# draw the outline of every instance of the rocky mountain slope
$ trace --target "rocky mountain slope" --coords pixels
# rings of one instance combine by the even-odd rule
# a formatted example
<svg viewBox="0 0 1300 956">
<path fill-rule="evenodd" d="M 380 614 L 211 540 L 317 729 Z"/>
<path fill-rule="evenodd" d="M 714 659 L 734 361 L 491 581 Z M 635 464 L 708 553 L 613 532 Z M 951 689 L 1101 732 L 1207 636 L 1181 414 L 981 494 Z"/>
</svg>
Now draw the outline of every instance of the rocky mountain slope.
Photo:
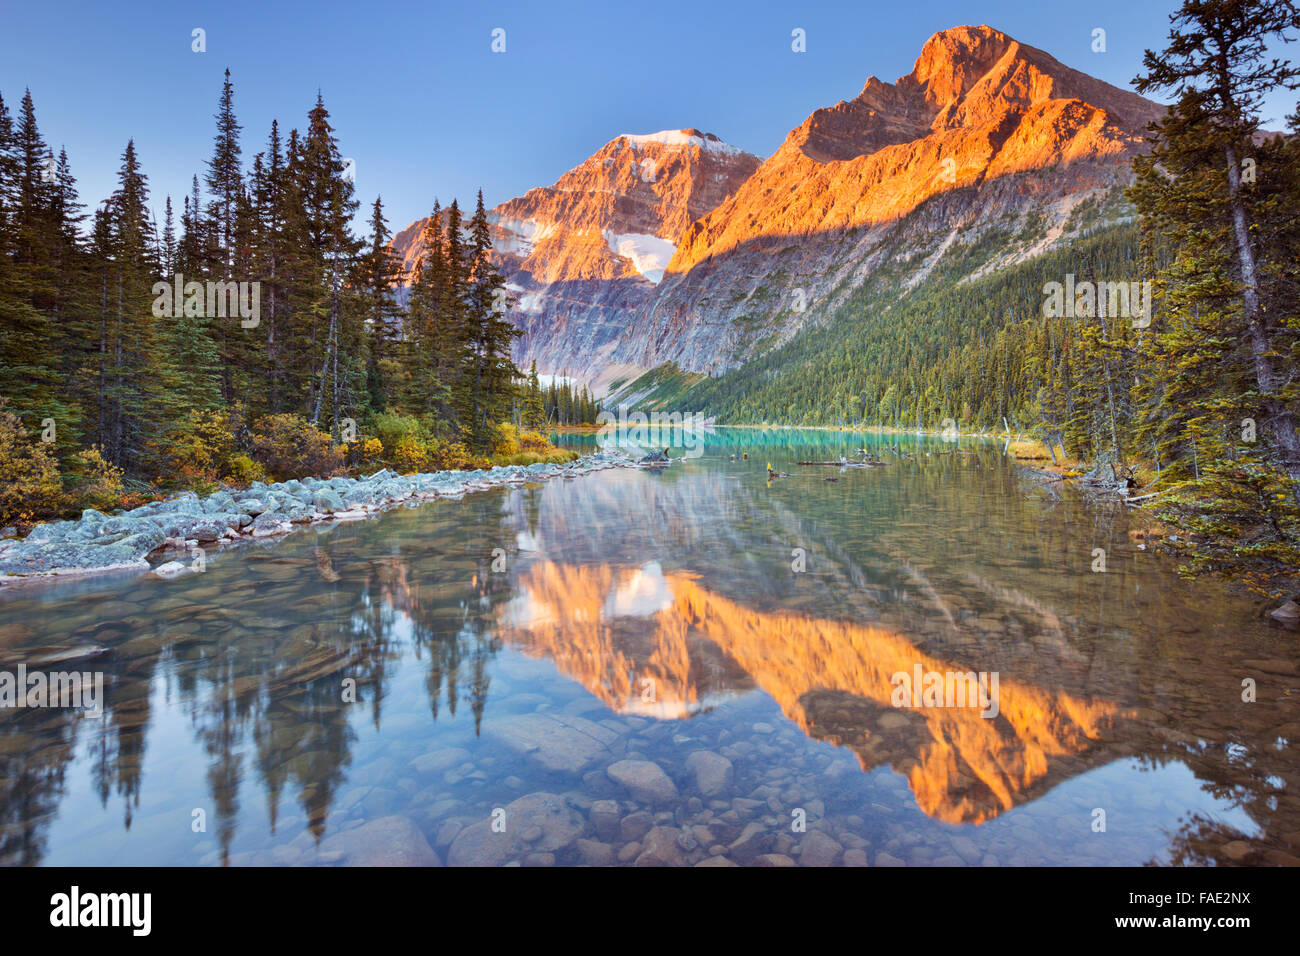
<svg viewBox="0 0 1300 956">
<path fill-rule="evenodd" d="M 549 188 L 534 190 L 493 210 L 499 257 L 518 298 L 512 319 L 526 332 L 515 353 L 520 362 L 536 358 L 542 372 L 569 371 L 592 382 L 623 380 L 670 362 L 686 372 L 715 374 L 734 368 L 834 316 L 854 294 L 875 283 L 879 308 L 925 281 L 944 259 L 945 281 L 953 281 L 951 262 L 969 260 L 960 282 L 1033 257 L 1062 241 L 1129 215 L 1119 191 L 1130 181 L 1129 159 L 1142 148 L 1142 132 L 1164 107 L 1086 75 L 988 26 L 962 26 L 937 33 L 926 42 L 912 71 L 892 85 L 871 76 L 855 98 L 814 112 L 763 162 L 694 129 L 616 139 Z M 413 266 L 421 222 L 399 234 L 394 245 Z"/>
<path fill-rule="evenodd" d="M 1099 206 L 1130 178 L 1128 160 L 1141 146 L 1141 131 L 1163 111 L 1158 105 L 1070 69 L 1046 54 L 986 26 L 957 28 L 936 34 L 926 44 L 912 72 L 891 86 L 871 76 L 856 99 L 814 112 L 733 196 L 689 227 L 653 300 L 636 319 L 638 337 L 616 358 L 648 367 L 675 360 L 683 369 L 714 373 L 735 367 L 757 352 L 786 342 L 808 323 L 829 319 L 851 293 L 888 263 L 909 262 L 901 289 L 923 282 L 940 258 L 998 232 L 1021 240 L 983 264 L 986 271 L 1039 253 L 1072 232 L 1097 225 L 1097 216 L 1074 214 L 1085 205 Z"/>
<path fill-rule="evenodd" d="M 588 378 L 609 364 L 610 354 L 627 333 L 627 317 L 639 311 L 654 293 L 675 250 L 675 242 L 691 222 L 709 212 L 744 183 L 760 163 L 759 159 L 696 129 L 618 136 L 549 187 L 535 188 L 490 210 L 496 256 L 515 301 L 510 317 L 525 333 L 516 345 L 516 359 L 525 364 L 534 357 L 545 374 L 567 371 Z M 409 275 L 422 252 L 420 239 L 426 220 L 417 220 L 395 237 L 393 244 Z"/>
</svg>

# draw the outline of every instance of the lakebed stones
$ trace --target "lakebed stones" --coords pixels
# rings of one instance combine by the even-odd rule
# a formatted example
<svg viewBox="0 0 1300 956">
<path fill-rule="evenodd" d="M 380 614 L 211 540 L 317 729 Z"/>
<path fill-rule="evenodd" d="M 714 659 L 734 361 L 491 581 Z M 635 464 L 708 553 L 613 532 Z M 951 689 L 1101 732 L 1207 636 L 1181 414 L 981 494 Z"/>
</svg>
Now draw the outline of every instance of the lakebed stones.
<svg viewBox="0 0 1300 956">
<path fill-rule="evenodd" d="M 448 850 L 448 863 L 452 866 L 501 866 L 530 854 L 557 853 L 573 845 L 584 830 L 584 824 L 580 816 L 557 794 L 538 792 L 517 799 L 503 808 L 503 812 L 473 824 L 460 831 Z"/>
<path fill-rule="evenodd" d="M 828 835 L 818 830 L 810 830 L 804 837 L 801 844 L 801 851 L 799 861 L 800 865 L 811 867 L 829 867 L 834 865 L 843 851 L 843 846 L 837 841 Z"/>
<path fill-rule="evenodd" d="M 611 756 L 621 741 L 618 733 L 584 718 L 550 714 L 530 714 L 505 718 L 485 723 L 484 733 L 500 742 L 513 751 L 527 756 L 547 770 L 570 773 L 580 773 L 599 759 Z"/>
<path fill-rule="evenodd" d="M 458 498 L 466 492 L 561 477 L 571 477 L 613 467 L 629 467 L 633 463 L 628 455 L 615 451 L 592 454 L 567 465 L 506 466 L 462 472 L 450 471 L 401 476 L 386 469 L 364 478 L 296 479 L 270 484 L 254 481 L 246 491 L 220 490 L 204 498 L 187 491 L 112 517 L 88 508 L 77 521 L 46 522 L 33 528 L 24 540 L 7 540 L 0 544 L 0 582 L 14 582 L 29 578 L 123 570 L 149 570 L 148 557 L 163 548 L 219 547 L 230 541 L 265 538 L 289 533 L 294 525 L 325 520 L 357 520 L 386 509 L 440 497 Z"/>
<path fill-rule="evenodd" d="M 618 803 L 612 800 L 596 800 L 592 805 L 589 811 L 589 820 L 596 832 L 599 839 L 608 842 L 613 840 L 619 831 L 621 813 Z"/>
<path fill-rule="evenodd" d="M 734 776 L 733 763 L 724 756 L 708 751 L 695 751 L 686 759 L 686 768 L 694 777 L 697 789 L 706 797 L 713 797 L 731 788 Z"/>
<path fill-rule="evenodd" d="M 635 800 L 649 804 L 668 804 L 678 799 L 678 790 L 670 777 L 655 763 L 644 760 L 620 760 L 606 767 L 606 772 L 611 779 L 624 787 Z"/>
<path fill-rule="evenodd" d="M 442 867 L 442 861 L 416 825 L 404 816 L 394 815 L 378 819 L 346 831 L 327 836 L 320 845 L 320 856 L 329 857 L 347 866 L 413 866 Z"/>
</svg>

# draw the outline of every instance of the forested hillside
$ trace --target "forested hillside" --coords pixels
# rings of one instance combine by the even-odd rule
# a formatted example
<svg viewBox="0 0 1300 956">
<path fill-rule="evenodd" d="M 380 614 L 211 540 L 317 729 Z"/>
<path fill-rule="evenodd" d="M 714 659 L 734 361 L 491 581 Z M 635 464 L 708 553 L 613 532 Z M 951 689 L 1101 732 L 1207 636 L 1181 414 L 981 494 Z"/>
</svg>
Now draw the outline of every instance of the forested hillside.
<svg viewBox="0 0 1300 956">
<path fill-rule="evenodd" d="M 381 198 L 372 200 L 365 236 L 352 229 L 359 199 L 323 102 L 318 98 L 303 126 L 284 135 L 276 122 L 249 164 L 234 108 L 234 91 L 228 70 L 218 100 L 212 154 L 178 209 L 167 196 L 161 224 L 153 215 L 148 175 L 132 141 L 122 151 L 115 193 L 90 209 L 80 200 L 69 157 L 61 150 L 56 159 L 38 126 L 33 98 L 26 92 L 15 115 L 0 98 L 0 475 L 0 523 L 68 511 L 84 504 L 107 507 L 160 488 L 332 473 L 346 467 L 419 469 L 471 465 L 493 454 L 547 453 L 545 440 L 532 435 L 521 449 L 517 431 L 501 429 L 502 422 L 542 427 L 546 408 L 535 378 L 527 388 L 509 356 L 516 330 L 503 316 L 509 297 L 487 254 L 490 240 L 482 196 L 467 216 L 455 201 L 430 226 L 412 300 L 403 308 L 395 295 L 398 272 Z M 566 395 L 565 414 L 575 415 L 573 395 Z"/>
</svg>

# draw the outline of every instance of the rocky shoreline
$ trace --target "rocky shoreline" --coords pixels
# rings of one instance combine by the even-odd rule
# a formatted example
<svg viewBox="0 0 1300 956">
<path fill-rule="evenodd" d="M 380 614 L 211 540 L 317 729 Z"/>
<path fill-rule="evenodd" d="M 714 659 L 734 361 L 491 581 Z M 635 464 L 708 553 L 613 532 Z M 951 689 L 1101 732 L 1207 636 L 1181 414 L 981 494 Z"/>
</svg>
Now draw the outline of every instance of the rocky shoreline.
<svg viewBox="0 0 1300 956">
<path fill-rule="evenodd" d="M 113 516 L 88 508 L 79 519 L 44 523 L 35 526 L 25 538 L 0 541 L 0 585 L 114 571 L 134 570 L 169 577 L 190 571 L 194 565 L 171 559 L 152 566 L 150 559 L 194 556 L 241 542 L 286 535 L 300 527 L 327 521 L 360 520 L 408 503 L 444 498 L 458 499 L 468 493 L 559 478 L 572 478 L 609 468 L 635 467 L 634 459 L 618 450 L 590 454 L 569 463 L 500 466 L 489 469 L 401 475 L 386 469 L 364 478 L 295 479 L 274 483 L 254 482 L 245 490 L 222 489 L 204 498 L 190 491 Z"/>
</svg>

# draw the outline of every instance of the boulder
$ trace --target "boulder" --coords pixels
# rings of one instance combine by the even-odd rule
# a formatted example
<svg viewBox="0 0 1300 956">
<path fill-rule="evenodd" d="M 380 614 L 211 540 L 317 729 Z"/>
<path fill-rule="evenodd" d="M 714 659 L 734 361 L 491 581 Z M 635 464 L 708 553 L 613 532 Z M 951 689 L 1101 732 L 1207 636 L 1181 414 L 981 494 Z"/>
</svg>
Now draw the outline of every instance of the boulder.
<svg viewBox="0 0 1300 956">
<path fill-rule="evenodd" d="M 635 862 L 637 866 L 683 866 L 686 862 L 685 852 L 677 839 L 682 836 L 682 831 L 674 827 L 656 826 L 647 833 L 642 841 L 642 851 L 637 857 Z"/>
<path fill-rule="evenodd" d="M 799 860 L 800 865 L 807 867 L 829 867 L 834 865 L 843 851 L 843 846 L 831 837 L 819 830 L 810 830 L 803 838 L 801 843 L 802 849 Z"/>
<path fill-rule="evenodd" d="M 613 841 L 619 829 L 621 814 L 618 803 L 613 800 L 597 800 L 592 805 L 589 812 L 589 819 L 600 840 L 607 841 Z"/>
<path fill-rule="evenodd" d="M 686 768 L 693 775 L 697 788 L 704 797 L 712 797 L 727 791 L 732 785 L 734 774 L 732 762 L 722 755 L 708 751 L 695 751 L 686 759 Z"/>
<path fill-rule="evenodd" d="M 608 759 L 619 740 L 619 734 L 584 718 L 550 714 L 527 714 L 485 721 L 484 733 L 500 742 L 513 751 L 527 756 L 548 770 L 578 774 L 600 758 Z"/>
<path fill-rule="evenodd" d="M 623 786 L 636 801 L 651 804 L 663 804 L 675 801 L 678 797 L 678 792 L 674 783 L 658 765 L 652 762 L 643 760 L 622 760 L 614 763 L 606 768 L 606 773 L 617 783 Z"/>
<path fill-rule="evenodd" d="M 442 862 L 421 831 L 407 817 L 396 815 L 381 818 L 326 838 L 320 845 L 321 854 L 341 854 L 340 863 L 351 866 L 412 866 L 441 867 Z"/>
<path fill-rule="evenodd" d="M 125 569 L 147 569 L 146 556 L 164 543 L 165 537 L 155 528 L 151 532 L 129 535 L 117 540 L 101 543 L 60 542 L 31 544 L 30 540 L 8 548 L 0 554 L 0 575 L 15 575 L 65 573 L 79 573 Z"/>
<path fill-rule="evenodd" d="M 467 827 L 457 835 L 448 852 L 448 864 L 454 866 L 500 866 L 525 854 L 560 851 L 572 845 L 583 831 L 583 820 L 558 795 L 540 792 L 518 798 L 504 808 L 503 825 L 494 830 L 492 817 Z M 525 833 L 532 839 L 524 840 Z"/>
</svg>

